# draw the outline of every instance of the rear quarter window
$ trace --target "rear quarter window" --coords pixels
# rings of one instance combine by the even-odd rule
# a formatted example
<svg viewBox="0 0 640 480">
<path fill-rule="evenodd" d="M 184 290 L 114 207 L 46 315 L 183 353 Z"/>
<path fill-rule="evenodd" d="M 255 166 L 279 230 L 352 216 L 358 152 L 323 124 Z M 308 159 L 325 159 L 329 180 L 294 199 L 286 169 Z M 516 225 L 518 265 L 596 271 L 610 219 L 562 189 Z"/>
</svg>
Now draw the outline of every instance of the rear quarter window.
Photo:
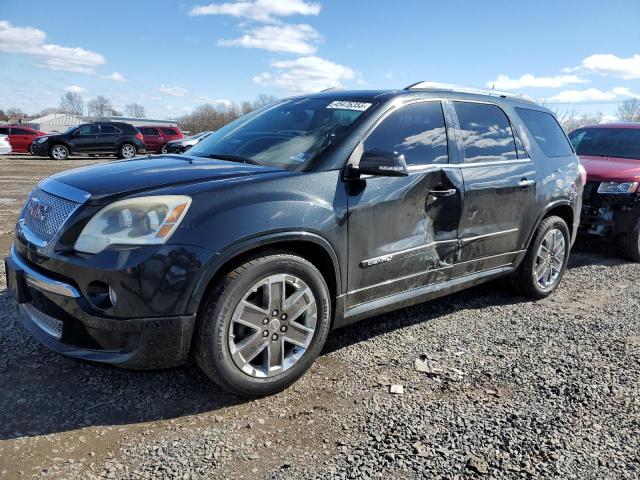
<svg viewBox="0 0 640 480">
<path fill-rule="evenodd" d="M 547 157 L 559 157 L 573 154 L 573 150 L 562 129 L 554 116 L 546 112 L 516 107 L 516 111 L 541 149 Z"/>
</svg>

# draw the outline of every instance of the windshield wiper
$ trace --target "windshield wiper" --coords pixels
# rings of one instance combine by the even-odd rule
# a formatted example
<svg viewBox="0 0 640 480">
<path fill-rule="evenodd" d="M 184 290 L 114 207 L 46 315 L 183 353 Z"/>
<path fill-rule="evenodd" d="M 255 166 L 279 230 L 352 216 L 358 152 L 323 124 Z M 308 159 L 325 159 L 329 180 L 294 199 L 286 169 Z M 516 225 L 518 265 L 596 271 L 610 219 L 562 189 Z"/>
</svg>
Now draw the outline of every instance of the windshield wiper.
<svg viewBox="0 0 640 480">
<path fill-rule="evenodd" d="M 214 159 L 218 159 L 230 161 L 243 163 L 247 164 L 260 165 L 258 162 L 249 158 L 231 154 L 211 153 L 212 154 L 198 155 L 199 156 Z"/>
</svg>

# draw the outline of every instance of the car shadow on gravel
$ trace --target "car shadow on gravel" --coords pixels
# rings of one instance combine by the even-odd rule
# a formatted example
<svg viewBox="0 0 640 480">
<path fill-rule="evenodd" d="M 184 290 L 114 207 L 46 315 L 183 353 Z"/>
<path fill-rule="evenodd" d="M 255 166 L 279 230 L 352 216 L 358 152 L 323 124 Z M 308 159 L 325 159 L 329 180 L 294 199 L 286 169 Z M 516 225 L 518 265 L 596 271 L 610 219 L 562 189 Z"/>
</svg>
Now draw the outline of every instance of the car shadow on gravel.
<svg viewBox="0 0 640 480">
<path fill-rule="evenodd" d="M 189 364 L 179 368 L 157 371 L 134 371 L 67 358 L 50 351 L 38 343 L 19 322 L 14 312 L 14 305 L 6 290 L 0 290 L 0 299 L 0 386 L 0 440 L 70 431 L 92 426 L 117 426 L 170 419 L 207 412 L 211 412 L 246 402 L 246 400 L 233 396 L 210 381 L 195 365 Z"/>
<path fill-rule="evenodd" d="M 91 426 L 116 426 L 170 419 L 218 410 L 242 404 L 247 401 L 234 396 L 215 385 L 193 364 L 174 369 L 158 371 L 133 371 L 66 358 L 47 350 L 31 337 L 18 321 L 6 289 L 0 292 L 0 386 L 0 440 L 75 430 Z M 383 315 L 341 329 L 330 335 L 323 351 L 324 355 L 377 336 L 420 323 L 428 322 L 461 309 L 469 310 L 520 303 L 531 301 L 513 293 L 504 281 L 494 281 L 450 296 Z M 569 268 L 576 268 L 586 265 L 615 265 L 625 262 L 612 255 L 606 255 L 596 245 L 580 243 L 571 259 Z"/>
</svg>

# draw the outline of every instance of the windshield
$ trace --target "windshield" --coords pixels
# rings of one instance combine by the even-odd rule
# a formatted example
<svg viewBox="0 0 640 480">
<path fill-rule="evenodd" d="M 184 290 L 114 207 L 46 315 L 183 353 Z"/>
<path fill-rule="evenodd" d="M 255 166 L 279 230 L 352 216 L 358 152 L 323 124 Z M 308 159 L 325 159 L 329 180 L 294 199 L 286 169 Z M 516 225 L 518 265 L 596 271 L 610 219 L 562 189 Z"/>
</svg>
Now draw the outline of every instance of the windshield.
<svg viewBox="0 0 640 480">
<path fill-rule="evenodd" d="M 339 101 L 323 98 L 304 98 L 284 101 L 255 111 L 240 118 L 208 136 L 189 151 L 189 155 L 225 159 L 279 168 L 301 171 L 305 170 L 331 146 L 339 141 L 354 123 L 373 104 L 353 101 Z"/>
<path fill-rule="evenodd" d="M 640 160 L 640 129 L 624 128 L 588 128 L 576 130 L 569 135 L 571 141 L 578 155 L 627 158 Z"/>
</svg>

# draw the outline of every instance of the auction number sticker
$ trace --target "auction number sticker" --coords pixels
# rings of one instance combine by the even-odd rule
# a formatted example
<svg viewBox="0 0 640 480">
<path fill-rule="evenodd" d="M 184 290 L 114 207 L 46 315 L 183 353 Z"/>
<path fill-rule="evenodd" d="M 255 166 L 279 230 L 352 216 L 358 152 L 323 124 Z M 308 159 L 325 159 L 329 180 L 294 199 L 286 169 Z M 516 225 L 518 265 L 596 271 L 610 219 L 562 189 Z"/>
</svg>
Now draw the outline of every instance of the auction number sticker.
<svg viewBox="0 0 640 480">
<path fill-rule="evenodd" d="M 334 101 L 325 108 L 332 109 L 352 110 L 357 111 L 364 111 L 368 109 L 372 104 L 370 103 L 350 101 Z"/>
</svg>

